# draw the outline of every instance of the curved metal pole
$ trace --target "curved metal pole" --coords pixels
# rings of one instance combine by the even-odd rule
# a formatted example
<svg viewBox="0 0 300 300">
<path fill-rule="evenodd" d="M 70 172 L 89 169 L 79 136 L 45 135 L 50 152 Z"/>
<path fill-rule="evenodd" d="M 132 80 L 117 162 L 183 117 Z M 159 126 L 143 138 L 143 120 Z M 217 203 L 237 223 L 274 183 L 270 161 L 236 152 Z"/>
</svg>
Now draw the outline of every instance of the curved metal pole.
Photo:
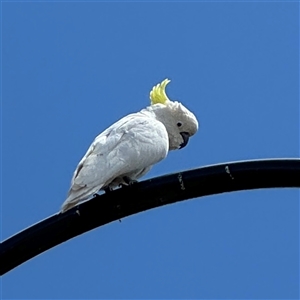
<svg viewBox="0 0 300 300">
<path fill-rule="evenodd" d="M 104 194 L 96 196 L 92 199 L 73 208 L 62 214 L 58 213 L 20 232 L 4 241 L 0 245 L 0 276 L 19 265 L 39 254 L 55 246 L 83 233 L 108 223 L 143 211 L 175 202 L 208 195 L 241 190 L 268 188 L 291 188 L 300 187 L 300 159 L 270 159 L 268 160 L 258 160 L 235 162 L 214 165 L 172 174 L 147 180 L 139 183 Z"/>
</svg>

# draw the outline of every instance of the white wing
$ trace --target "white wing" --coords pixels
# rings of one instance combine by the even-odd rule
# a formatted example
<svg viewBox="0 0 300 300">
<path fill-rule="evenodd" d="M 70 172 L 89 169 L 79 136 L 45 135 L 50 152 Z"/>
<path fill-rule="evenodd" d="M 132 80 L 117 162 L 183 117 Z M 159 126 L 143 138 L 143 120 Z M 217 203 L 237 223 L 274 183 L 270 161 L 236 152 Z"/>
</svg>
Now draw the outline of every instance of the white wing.
<svg viewBox="0 0 300 300">
<path fill-rule="evenodd" d="M 64 203 L 62 209 L 64 211 L 84 200 L 102 188 L 108 185 L 116 178 L 132 173 L 138 173 L 165 158 L 168 152 L 169 146 L 168 134 L 164 125 L 155 119 L 147 116 L 136 113 L 127 116 L 123 118 L 99 135 L 98 135 L 77 167 L 72 178 L 71 186 L 68 197 Z"/>
</svg>

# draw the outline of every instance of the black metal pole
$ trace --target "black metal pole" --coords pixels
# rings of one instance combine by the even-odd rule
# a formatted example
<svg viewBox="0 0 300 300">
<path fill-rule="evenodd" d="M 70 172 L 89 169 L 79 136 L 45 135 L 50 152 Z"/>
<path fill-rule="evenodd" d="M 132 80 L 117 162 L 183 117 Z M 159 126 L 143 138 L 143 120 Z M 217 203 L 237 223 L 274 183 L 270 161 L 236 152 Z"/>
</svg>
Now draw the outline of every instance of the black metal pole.
<svg viewBox="0 0 300 300">
<path fill-rule="evenodd" d="M 184 200 L 208 195 L 241 190 L 268 188 L 300 188 L 300 159 L 294 159 L 274 159 L 234 162 L 208 166 L 155 178 L 144 181 L 125 188 L 121 188 L 105 194 L 96 196 L 91 200 L 77 206 L 62 214 L 58 213 L 20 232 L 4 241 L 0 245 L 0 276 L 35 256 L 57 245 L 85 232 L 108 223 L 146 210 Z"/>
</svg>

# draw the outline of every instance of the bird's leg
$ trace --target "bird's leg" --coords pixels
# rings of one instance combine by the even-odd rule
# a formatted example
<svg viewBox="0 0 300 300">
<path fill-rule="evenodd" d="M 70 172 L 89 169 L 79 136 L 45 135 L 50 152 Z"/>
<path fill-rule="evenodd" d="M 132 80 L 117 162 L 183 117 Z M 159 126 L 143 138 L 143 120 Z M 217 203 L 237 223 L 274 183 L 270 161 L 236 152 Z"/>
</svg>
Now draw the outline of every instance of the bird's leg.
<svg viewBox="0 0 300 300">
<path fill-rule="evenodd" d="M 124 183 L 120 183 L 119 186 L 120 187 L 122 188 L 128 186 L 132 185 L 138 182 L 139 181 L 133 180 L 129 177 L 127 176 L 123 176 L 125 177 L 122 177 Z"/>
<path fill-rule="evenodd" d="M 127 185 L 132 185 L 138 182 L 136 181 L 138 180 L 134 180 L 127 176 L 125 176 L 124 175 L 123 180 Z"/>
<path fill-rule="evenodd" d="M 104 192 L 107 193 L 111 192 L 113 189 L 108 185 L 107 187 L 103 188 Z"/>
</svg>

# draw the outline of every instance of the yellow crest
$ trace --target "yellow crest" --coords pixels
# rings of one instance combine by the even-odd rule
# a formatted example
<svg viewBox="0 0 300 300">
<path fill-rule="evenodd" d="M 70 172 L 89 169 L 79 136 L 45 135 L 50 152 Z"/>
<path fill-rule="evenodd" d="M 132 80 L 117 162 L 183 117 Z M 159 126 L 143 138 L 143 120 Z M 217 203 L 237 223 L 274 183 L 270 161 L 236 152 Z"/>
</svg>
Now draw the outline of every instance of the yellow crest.
<svg viewBox="0 0 300 300">
<path fill-rule="evenodd" d="M 166 105 L 168 101 L 170 101 L 167 96 L 165 90 L 166 86 L 170 81 L 169 79 L 165 79 L 159 84 L 153 87 L 150 93 L 151 106 L 152 105 L 159 103 Z"/>
</svg>

